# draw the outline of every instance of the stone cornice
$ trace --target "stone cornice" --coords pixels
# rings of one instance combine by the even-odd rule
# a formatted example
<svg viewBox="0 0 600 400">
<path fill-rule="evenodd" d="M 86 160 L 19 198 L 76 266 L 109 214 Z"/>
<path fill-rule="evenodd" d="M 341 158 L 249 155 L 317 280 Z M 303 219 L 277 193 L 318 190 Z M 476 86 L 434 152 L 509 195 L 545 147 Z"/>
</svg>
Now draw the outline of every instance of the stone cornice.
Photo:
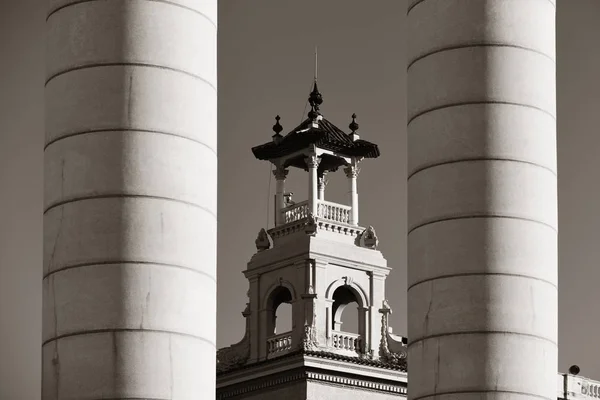
<svg viewBox="0 0 600 400">
<path fill-rule="evenodd" d="M 370 381 L 368 377 L 362 376 L 360 372 L 356 371 L 354 377 L 346 373 L 342 375 L 333 371 L 323 370 L 319 368 L 306 367 L 296 368 L 286 371 L 278 371 L 265 376 L 258 377 L 243 381 L 238 380 L 238 382 L 227 385 L 219 385 L 217 392 L 217 399 L 221 400 L 245 394 L 295 382 L 316 382 L 324 384 L 354 388 L 358 388 L 369 391 L 393 393 L 406 395 L 407 390 L 406 385 L 406 379 L 399 380 L 395 379 L 388 382 L 382 381 L 381 378 Z M 396 372 L 397 377 L 401 375 L 405 378 L 405 374 Z"/>
</svg>

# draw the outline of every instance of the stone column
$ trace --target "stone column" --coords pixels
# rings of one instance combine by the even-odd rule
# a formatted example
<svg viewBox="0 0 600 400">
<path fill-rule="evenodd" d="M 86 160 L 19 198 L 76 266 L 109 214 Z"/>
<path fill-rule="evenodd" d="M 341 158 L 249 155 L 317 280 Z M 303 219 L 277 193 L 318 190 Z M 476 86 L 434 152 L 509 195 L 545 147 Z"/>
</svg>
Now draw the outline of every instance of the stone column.
<svg viewBox="0 0 600 400">
<path fill-rule="evenodd" d="M 306 162 L 308 167 L 309 177 L 309 197 L 308 201 L 309 205 L 309 212 L 316 216 L 317 216 L 318 204 L 318 170 L 319 160 L 318 156 L 314 155 L 312 156 L 306 157 Z"/>
<path fill-rule="evenodd" d="M 318 199 L 322 201 L 326 200 L 325 199 L 324 196 L 325 192 L 325 188 L 327 184 L 326 175 L 325 171 L 324 173 L 319 176 L 318 179 Z"/>
<path fill-rule="evenodd" d="M 351 208 L 351 212 L 349 222 L 352 225 L 358 225 L 359 221 L 358 197 L 357 188 L 357 182 L 358 168 L 354 165 L 344 167 L 344 171 L 348 179 L 348 191 L 347 195 L 349 204 Z"/>
<path fill-rule="evenodd" d="M 43 295 L 42 400 L 113 398 L 210 399 L 215 397 L 217 153 L 217 90 L 216 85 L 217 1 L 152 1 L 146 0 L 102 1 L 51 0 L 47 15 L 47 39 Z"/>
<path fill-rule="evenodd" d="M 284 202 L 285 180 L 287 176 L 289 171 L 283 168 L 277 167 L 273 172 L 276 179 L 276 184 L 275 207 L 275 226 L 281 225 L 283 223 L 282 219 L 281 210 L 285 207 Z"/>
<path fill-rule="evenodd" d="M 557 349 L 557 220 L 555 86 L 555 0 L 408 0 L 408 295 L 408 363 L 410 371 L 408 398 L 465 399 L 555 399 L 556 393 Z"/>
</svg>

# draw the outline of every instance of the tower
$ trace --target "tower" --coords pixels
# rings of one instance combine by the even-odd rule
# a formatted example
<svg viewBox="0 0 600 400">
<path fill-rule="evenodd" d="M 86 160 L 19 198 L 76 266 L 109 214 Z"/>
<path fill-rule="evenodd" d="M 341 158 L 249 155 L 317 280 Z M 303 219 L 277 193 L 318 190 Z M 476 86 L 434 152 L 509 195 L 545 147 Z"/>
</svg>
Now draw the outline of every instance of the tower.
<svg viewBox="0 0 600 400">
<path fill-rule="evenodd" d="M 405 396 L 405 339 L 390 332 L 388 319 L 391 311 L 385 299 L 385 279 L 391 271 L 378 248 L 378 239 L 374 229 L 359 227 L 357 182 L 358 166 L 364 159 L 379 157 L 379 150 L 376 145 L 360 138 L 354 114 L 349 133 L 345 133 L 322 116 L 320 109 L 322 98 L 315 81 L 309 100 L 311 109 L 306 120 L 286 135 L 280 135 L 283 129 L 277 116 L 272 141 L 251 149 L 257 158 L 272 163 L 276 180 L 275 211 L 275 226 L 267 230 L 261 229 L 256 240 L 257 251 L 252 257 L 244 273 L 249 282 L 248 303 L 243 315 L 246 321 L 245 337 L 239 343 L 219 351 L 217 357 L 217 399 L 309 399 L 358 398 L 368 391 L 382 399 Z M 343 169 L 348 181 L 348 204 L 344 205 L 324 200 L 324 177 Z M 285 189 L 285 180 L 290 167 L 308 172 L 308 200 L 292 203 Z M 292 308 L 292 329 L 285 332 L 276 331 L 276 309 L 283 303 L 290 303 Z M 345 332 L 341 318 L 344 313 L 352 312 L 348 304 L 357 303 L 358 332 Z"/>
<path fill-rule="evenodd" d="M 150 0 L 104 1 L 50 0 L 47 21 L 47 50 L 44 227 L 42 393 L 43 400 L 92 399 L 151 399 L 194 400 L 214 398 L 216 295 L 217 94 L 216 81 L 217 1 Z"/>
<path fill-rule="evenodd" d="M 409 399 L 469 400 L 483 398 L 553 399 L 556 395 L 557 349 L 557 217 L 555 87 L 555 0 L 409 0 L 408 5 L 408 232 L 408 361 L 410 369 Z"/>
</svg>

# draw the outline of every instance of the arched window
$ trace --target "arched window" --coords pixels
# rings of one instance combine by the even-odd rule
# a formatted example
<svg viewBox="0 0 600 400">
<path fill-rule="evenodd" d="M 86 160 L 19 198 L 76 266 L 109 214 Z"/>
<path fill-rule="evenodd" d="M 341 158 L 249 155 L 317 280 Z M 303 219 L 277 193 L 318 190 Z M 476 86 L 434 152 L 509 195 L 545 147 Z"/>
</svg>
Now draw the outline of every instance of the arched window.
<svg viewBox="0 0 600 400">
<path fill-rule="evenodd" d="M 274 334 L 278 334 L 292 331 L 292 304 L 284 302 L 279 305 L 276 310 L 275 315 L 275 325 Z"/>
<path fill-rule="evenodd" d="M 359 312 L 358 310 L 359 304 L 356 296 L 352 290 L 346 286 L 341 286 L 334 291 L 333 296 L 334 301 L 332 310 L 333 322 L 333 330 L 359 334 Z"/>
<path fill-rule="evenodd" d="M 281 334 L 292 330 L 292 307 L 291 303 L 292 299 L 292 295 L 289 289 L 283 286 L 280 286 L 271 292 L 268 303 L 268 308 L 270 317 L 268 323 L 267 331 L 269 335 Z"/>
</svg>

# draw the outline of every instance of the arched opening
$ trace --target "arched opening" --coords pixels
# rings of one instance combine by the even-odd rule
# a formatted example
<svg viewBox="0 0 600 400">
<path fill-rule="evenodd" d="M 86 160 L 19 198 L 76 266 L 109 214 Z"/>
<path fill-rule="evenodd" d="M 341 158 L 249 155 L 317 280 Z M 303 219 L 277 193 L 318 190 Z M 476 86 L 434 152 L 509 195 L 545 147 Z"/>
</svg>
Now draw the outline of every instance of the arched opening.
<svg viewBox="0 0 600 400">
<path fill-rule="evenodd" d="M 284 286 L 280 286 L 274 290 L 269 297 L 268 308 L 270 316 L 267 329 L 268 334 L 273 335 L 284 333 L 292 330 L 292 307 L 291 302 L 293 298 L 289 289 Z"/>
<path fill-rule="evenodd" d="M 288 332 L 292 330 L 292 304 L 283 302 L 279 305 L 276 310 L 275 315 L 275 323 L 274 334 L 278 334 Z"/>
<path fill-rule="evenodd" d="M 333 323 L 333 330 L 351 333 L 360 334 L 359 329 L 360 324 L 359 323 L 360 316 L 359 309 L 359 302 L 354 292 L 348 286 L 341 286 L 334 291 L 333 296 L 333 300 L 334 300 L 332 309 Z"/>
</svg>

